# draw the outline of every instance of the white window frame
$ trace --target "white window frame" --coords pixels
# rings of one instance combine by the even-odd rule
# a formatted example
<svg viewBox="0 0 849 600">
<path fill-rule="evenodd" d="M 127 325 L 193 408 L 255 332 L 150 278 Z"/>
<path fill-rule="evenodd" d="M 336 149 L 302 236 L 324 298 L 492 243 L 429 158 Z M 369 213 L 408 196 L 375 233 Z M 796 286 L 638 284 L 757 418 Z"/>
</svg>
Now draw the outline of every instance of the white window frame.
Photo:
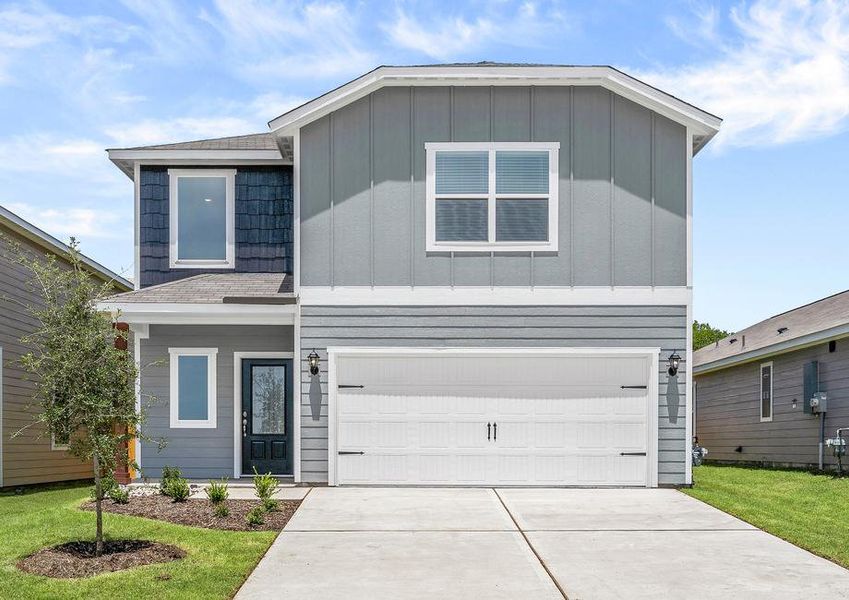
<svg viewBox="0 0 849 600">
<path fill-rule="evenodd" d="M 69 444 L 60 444 L 56 442 L 55 434 L 51 434 L 51 451 L 65 451 L 69 450 Z"/>
<path fill-rule="evenodd" d="M 758 407 L 760 422 L 772 422 L 774 414 L 774 373 L 773 362 L 771 361 L 760 364 L 758 373 L 759 377 L 759 388 Z M 770 397 L 770 409 L 768 418 L 763 416 L 763 371 L 765 367 L 768 367 L 770 372 L 770 387 L 769 391 Z"/>
<path fill-rule="evenodd" d="M 532 251 L 547 252 L 558 251 L 559 175 L 558 171 L 560 142 L 432 142 L 425 144 L 426 154 L 426 252 L 450 251 L 471 252 L 528 252 Z M 496 154 L 498 150 L 529 151 L 549 151 L 549 192 L 545 194 L 496 194 Z M 437 151 L 487 151 L 489 155 L 488 184 L 488 194 L 436 194 L 435 175 L 435 159 Z M 538 198 L 548 198 L 548 230 L 549 238 L 547 242 L 499 242 L 495 241 L 496 231 L 496 198 L 506 199 L 515 198 L 527 199 Z M 455 199 L 488 199 L 488 241 L 454 241 L 436 242 L 435 211 L 436 200 L 444 197 Z"/>
<path fill-rule="evenodd" d="M 212 268 L 231 269 L 235 268 L 235 169 L 169 169 L 169 222 L 170 240 L 169 261 L 171 269 L 189 269 Z M 178 179 L 189 177 L 220 177 L 226 180 L 225 204 L 226 216 L 226 240 L 225 260 L 193 259 L 178 259 L 178 233 L 179 223 L 177 207 L 178 203 Z"/>
<path fill-rule="evenodd" d="M 170 418 L 170 428 L 174 429 L 181 428 L 217 428 L 217 348 L 169 348 L 170 385 L 169 390 Z M 207 358 L 208 367 L 207 396 L 207 420 L 179 420 L 179 360 L 180 356 L 203 356 Z"/>
</svg>

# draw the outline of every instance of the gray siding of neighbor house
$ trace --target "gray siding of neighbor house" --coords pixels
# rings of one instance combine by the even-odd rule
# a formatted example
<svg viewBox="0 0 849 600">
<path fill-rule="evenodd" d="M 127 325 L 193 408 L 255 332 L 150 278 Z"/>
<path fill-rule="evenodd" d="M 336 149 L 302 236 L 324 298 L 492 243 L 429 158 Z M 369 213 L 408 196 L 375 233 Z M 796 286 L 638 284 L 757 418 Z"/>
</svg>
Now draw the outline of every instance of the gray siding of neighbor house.
<svg viewBox="0 0 849 600">
<path fill-rule="evenodd" d="M 38 410 L 33 401 L 35 382 L 24 372 L 18 360 L 31 349 L 20 341 L 22 337 L 33 332 L 39 324 L 22 305 L 40 305 L 40 297 L 26 284 L 33 274 L 10 259 L 12 250 L 7 240 L 0 236 L 0 347 L 2 351 L 2 390 L 0 394 L 0 437 L 0 462 L 3 487 L 88 478 L 93 476 L 91 465 L 80 461 L 62 450 L 52 450 L 50 437 L 41 425 L 33 425 Z M 46 253 L 34 244 L 0 225 L 0 233 L 19 244 L 25 250 L 42 256 Z"/>
<path fill-rule="evenodd" d="M 169 181 L 168 168 L 174 167 L 145 166 L 140 169 L 140 249 L 141 267 L 140 286 L 145 287 L 199 274 L 213 272 L 293 272 L 293 215 L 292 166 L 260 167 L 236 167 L 235 187 L 235 269 L 171 269 L 169 265 Z"/>
<path fill-rule="evenodd" d="M 310 482 L 326 482 L 328 477 L 327 444 L 327 370 L 326 347 L 334 346 L 487 347 L 661 347 L 661 362 L 674 350 L 685 356 L 687 323 L 685 307 L 627 306 L 456 306 L 452 307 L 392 306 L 303 306 L 301 320 L 301 458 L 302 480 Z M 685 438 L 685 366 L 683 360 L 679 375 L 672 381 L 661 363 L 659 408 L 659 484 L 683 484 L 685 480 L 685 460 L 687 444 Z M 319 380 L 321 386 L 320 403 L 311 403 L 310 390 L 314 383 L 306 365 L 306 357 L 315 348 L 321 357 Z"/>
<path fill-rule="evenodd" d="M 683 126 L 599 87 L 385 87 L 306 126 L 301 131 L 301 284 L 311 286 L 514 286 L 570 285 L 587 286 L 686 286 L 686 132 Z M 446 253 L 425 251 L 425 143 L 448 141 L 559 141 L 559 250 L 552 253 Z"/>
<path fill-rule="evenodd" d="M 142 388 L 144 394 L 155 397 L 155 402 L 144 396 L 142 404 L 149 405 L 144 432 L 153 439 L 165 438 L 167 446 L 159 452 L 155 443 L 143 442 L 141 456 L 142 476 L 160 478 L 162 466 L 178 466 L 186 478 L 210 478 L 233 477 L 234 395 L 234 352 L 293 352 L 293 330 L 291 326 L 209 326 L 203 325 L 189 326 L 151 325 L 149 339 L 141 340 Z M 190 347 L 217 348 L 217 427 L 213 429 L 188 428 L 170 429 L 169 347 Z"/>
<path fill-rule="evenodd" d="M 826 437 L 834 437 L 837 427 L 849 427 L 849 339 L 837 341 L 835 353 L 828 353 L 828 343 L 694 377 L 696 385 L 696 414 L 694 430 L 701 444 L 709 450 L 709 460 L 726 462 L 742 462 L 800 466 L 818 465 L 819 417 L 803 412 L 803 365 L 815 359 L 819 364 L 819 389 L 828 393 L 828 411 L 826 415 Z M 760 422 L 760 364 L 773 362 L 773 422 Z M 836 461 L 826 448 L 826 464 L 835 465 Z M 743 453 L 734 452 L 739 445 L 743 447 Z"/>
</svg>

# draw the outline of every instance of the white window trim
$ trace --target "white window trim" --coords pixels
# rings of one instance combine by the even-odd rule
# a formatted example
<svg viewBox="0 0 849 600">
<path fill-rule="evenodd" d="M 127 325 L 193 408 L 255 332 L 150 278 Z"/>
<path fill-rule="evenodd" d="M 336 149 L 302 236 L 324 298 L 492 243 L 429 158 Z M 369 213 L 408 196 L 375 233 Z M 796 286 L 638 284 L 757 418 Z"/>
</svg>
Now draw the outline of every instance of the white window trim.
<svg viewBox="0 0 849 600">
<path fill-rule="evenodd" d="M 51 451 L 65 451 L 69 450 L 69 444 L 57 444 L 55 437 L 55 435 L 51 434 Z"/>
<path fill-rule="evenodd" d="M 170 269 L 189 269 L 212 268 L 231 269 L 235 268 L 235 169 L 169 169 L 169 234 L 170 238 L 169 259 Z M 177 212 L 178 192 L 178 180 L 182 177 L 223 177 L 226 181 L 225 205 L 226 216 L 225 260 L 187 259 L 178 259 L 178 216 Z"/>
<path fill-rule="evenodd" d="M 758 400 L 758 409 L 760 418 L 760 422 L 772 422 L 774 414 L 774 397 L 773 393 L 774 385 L 774 374 L 773 361 L 768 361 L 770 362 L 761 363 L 758 370 L 759 378 L 759 388 L 760 392 Z M 765 367 L 769 367 L 770 373 L 770 388 L 769 392 L 770 396 L 770 412 L 769 417 L 763 417 L 763 371 Z"/>
<path fill-rule="evenodd" d="M 170 385 L 169 390 L 170 418 L 170 428 L 217 428 L 217 348 L 169 348 Z M 178 358 L 182 356 L 205 356 L 208 360 L 208 391 L 207 402 L 208 418 L 204 420 L 179 420 L 179 363 Z"/>
<path fill-rule="evenodd" d="M 464 252 L 528 252 L 532 251 L 547 252 L 556 252 L 558 248 L 559 175 L 558 171 L 560 142 L 435 142 L 425 144 L 426 154 L 426 251 L 431 252 L 459 251 Z M 453 198 L 479 198 L 488 200 L 488 227 L 489 241 L 485 242 L 472 241 L 468 242 L 437 242 L 435 227 L 435 205 L 437 197 L 435 182 L 435 156 L 437 151 L 489 151 L 489 182 L 487 194 L 451 194 L 446 196 Z M 546 150 L 549 154 L 549 192 L 545 194 L 496 194 L 495 152 L 499 150 Z M 501 198 L 548 198 L 549 240 L 545 242 L 495 242 L 496 197 Z"/>
</svg>

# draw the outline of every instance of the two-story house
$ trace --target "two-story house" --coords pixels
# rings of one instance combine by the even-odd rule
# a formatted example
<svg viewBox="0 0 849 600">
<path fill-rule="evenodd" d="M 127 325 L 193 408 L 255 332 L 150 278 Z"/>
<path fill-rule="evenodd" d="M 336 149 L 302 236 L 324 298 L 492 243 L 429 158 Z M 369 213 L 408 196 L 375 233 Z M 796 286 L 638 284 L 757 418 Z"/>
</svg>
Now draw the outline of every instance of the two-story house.
<svg viewBox="0 0 849 600">
<path fill-rule="evenodd" d="M 415 67 L 381 67 L 271 120 L 269 133 L 109 151 L 110 159 L 135 182 L 137 289 L 105 304 L 132 325 L 136 357 L 144 369 L 139 388 L 141 405 L 150 394 L 158 400 L 148 411 L 147 435 L 167 438 L 165 450 L 140 442 L 134 451 L 146 476 L 157 477 L 163 465 L 178 465 L 189 478 L 236 477 L 258 470 L 294 477 L 294 481 L 351 484 L 653 486 L 690 484 L 690 394 L 692 158 L 717 132 L 721 119 L 610 67 L 530 66 L 482 63 Z"/>
</svg>

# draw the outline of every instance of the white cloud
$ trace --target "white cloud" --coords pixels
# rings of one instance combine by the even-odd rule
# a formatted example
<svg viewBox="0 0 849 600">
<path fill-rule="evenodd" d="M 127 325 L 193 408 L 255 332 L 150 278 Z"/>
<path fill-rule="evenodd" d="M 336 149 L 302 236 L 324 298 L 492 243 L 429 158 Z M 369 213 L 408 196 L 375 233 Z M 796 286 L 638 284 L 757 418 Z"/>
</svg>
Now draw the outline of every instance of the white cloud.
<svg viewBox="0 0 849 600">
<path fill-rule="evenodd" d="M 849 4 L 835 1 L 813 2 L 805 0 L 759 0 L 749 5 L 740 5 L 730 10 L 730 22 L 734 35 L 719 46 L 719 57 L 699 64 L 635 73 L 650 83 L 695 103 L 726 119 L 716 145 L 742 146 L 786 143 L 845 131 L 849 122 Z"/>
<path fill-rule="evenodd" d="M 88 171 L 94 176 L 98 170 L 90 171 L 104 160 L 103 145 L 97 141 L 88 138 L 58 139 L 56 135 L 48 133 L 34 133 L 26 135 L 20 135 L 0 140 L 0 166 L 3 172 L 47 172 L 66 175 L 75 175 L 83 171 Z"/>
<path fill-rule="evenodd" d="M 241 117 L 224 115 L 208 117 L 180 117 L 168 119 L 144 119 L 140 121 L 105 127 L 104 131 L 111 141 L 108 145 L 117 147 L 149 145 L 246 134 L 261 131 L 262 122 L 256 123 Z"/>
<path fill-rule="evenodd" d="M 546 6 L 541 9 L 536 3 L 526 2 L 508 11 L 503 3 L 490 6 L 472 18 L 439 10 L 431 11 L 429 18 L 420 18 L 401 8 L 397 10 L 395 21 L 381 25 L 395 45 L 421 53 L 436 59 L 445 61 L 469 55 L 489 46 L 502 45 L 517 47 L 540 47 L 554 34 L 562 35 L 567 32 L 570 25 L 562 12 L 555 6 Z"/>
<path fill-rule="evenodd" d="M 72 236 L 78 239 L 93 238 L 113 239 L 126 238 L 126 227 L 121 227 L 122 215 L 102 209 L 86 208 L 71 208 L 59 210 L 54 208 L 45 208 L 23 203 L 12 202 L 7 205 L 10 210 L 43 230 L 65 242 Z"/>
</svg>

